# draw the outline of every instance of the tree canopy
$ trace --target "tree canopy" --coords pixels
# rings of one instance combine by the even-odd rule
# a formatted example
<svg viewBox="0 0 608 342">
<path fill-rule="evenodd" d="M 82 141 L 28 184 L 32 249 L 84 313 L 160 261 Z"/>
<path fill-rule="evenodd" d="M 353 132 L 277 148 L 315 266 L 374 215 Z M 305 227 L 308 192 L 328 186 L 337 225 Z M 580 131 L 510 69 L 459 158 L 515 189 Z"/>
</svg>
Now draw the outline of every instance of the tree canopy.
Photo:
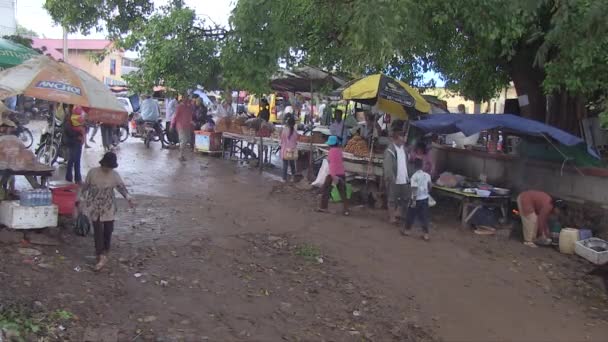
<svg viewBox="0 0 608 342">
<path fill-rule="evenodd" d="M 140 55 L 138 62 L 139 70 L 125 77 L 134 90 L 148 91 L 155 85 L 161 85 L 179 92 L 183 92 L 198 84 L 209 86 L 216 83 L 219 71 L 219 65 L 217 43 L 215 39 L 204 36 L 203 32 L 204 22 L 196 17 L 195 11 L 178 2 L 162 8 L 146 20 L 146 24 L 139 27 L 135 30 L 121 42 L 122 45 L 139 51 Z"/>
<path fill-rule="evenodd" d="M 607 77 L 608 25 L 602 14 L 608 13 L 608 2 L 588 0 L 455 0 L 451 1 L 435 0 L 418 1 L 408 0 L 239 0 L 231 18 L 235 35 L 231 38 L 231 64 L 246 70 L 256 70 L 267 73 L 278 67 L 277 61 L 303 61 L 330 69 L 358 74 L 382 71 L 420 86 L 421 74 L 429 69 L 439 72 L 448 87 L 473 100 L 487 100 L 512 81 L 520 95 L 528 95 L 530 103 L 528 116 L 544 120 L 549 95 L 564 102 L 584 102 L 600 93 L 608 93 Z M 555 120 L 566 114 L 558 111 Z M 569 100 L 563 101 L 564 93 Z"/>
<path fill-rule="evenodd" d="M 427 0 L 423 1 L 405 0 L 239 0 L 230 18 L 230 32 L 221 43 L 221 53 L 214 49 L 215 56 L 221 56 L 222 73 L 226 83 L 232 86 L 257 91 L 267 89 L 269 77 L 281 66 L 306 63 L 330 70 L 355 76 L 377 72 L 383 72 L 418 86 L 433 86 L 423 81 L 423 74 L 430 70 L 438 72 L 448 87 L 475 101 L 489 100 L 512 81 L 520 97 L 525 94 L 530 104 L 524 108 L 524 115 L 574 130 L 588 103 L 601 103 L 593 108 L 605 108 L 605 99 L 608 92 L 608 22 L 604 17 L 608 10 L 608 1 L 580 0 Z M 55 21 L 74 31 L 86 32 L 91 29 L 105 26 L 111 37 L 133 31 L 132 37 L 160 37 L 170 23 L 162 21 L 158 15 L 151 16 L 153 9 L 152 0 L 46 0 L 45 6 Z M 193 24 L 192 30 L 207 38 L 217 38 L 213 31 Z M 157 28 L 147 29 L 146 24 L 154 17 Z M 207 44 L 189 50 L 210 51 Z M 190 38 L 183 35 L 182 43 Z"/>
</svg>

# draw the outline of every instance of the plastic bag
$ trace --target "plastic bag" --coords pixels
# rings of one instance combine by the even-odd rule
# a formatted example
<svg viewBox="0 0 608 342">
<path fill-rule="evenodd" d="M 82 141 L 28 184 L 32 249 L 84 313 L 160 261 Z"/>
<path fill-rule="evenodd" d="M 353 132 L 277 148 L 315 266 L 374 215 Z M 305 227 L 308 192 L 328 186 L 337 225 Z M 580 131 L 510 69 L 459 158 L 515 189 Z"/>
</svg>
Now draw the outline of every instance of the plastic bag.
<svg viewBox="0 0 608 342">
<path fill-rule="evenodd" d="M 326 179 L 329 174 L 329 165 L 327 159 L 324 159 L 316 179 L 315 180 L 311 185 L 313 186 L 320 187 L 323 185 Z"/>
<path fill-rule="evenodd" d="M 80 212 L 77 217 L 76 220 L 74 228 L 75 229 L 75 233 L 80 236 L 86 236 L 90 232 L 91 226 L 90 222 L 87 216 Z"/>
</svg>

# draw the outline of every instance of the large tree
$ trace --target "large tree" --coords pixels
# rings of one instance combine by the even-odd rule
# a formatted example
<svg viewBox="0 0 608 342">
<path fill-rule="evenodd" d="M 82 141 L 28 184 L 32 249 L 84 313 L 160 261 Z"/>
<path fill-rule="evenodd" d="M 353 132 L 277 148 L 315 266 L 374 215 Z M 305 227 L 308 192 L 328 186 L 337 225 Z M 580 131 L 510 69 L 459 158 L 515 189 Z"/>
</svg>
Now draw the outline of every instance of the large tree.
<svg viewBox="0 0 608 342">
<path fill-rule="evenodd" d="M 194 10 L 186 7 L 179 1 L 163 8 L 146 20 L 146 24 L 139 27 L 122 41 L 123 46 L 139 51 L 140 57 L 138 62 L 139 70 L 125 77 L 131 86 L 136 90 L 143 91 L 159 84 L 179 92 L 183 92 L 199 84 L 207 86 L 216 85 L 219 72 L 219 64 L 217 42 L 213 37 L 206 36 L 203 21 L 197 18 Z"/>
<path fill-rule="evenodd" d="M 234 31 L 224 57 L 231 61 L 223 66 L 243 69 L 251 80 L 261 80 L 254 70 L 267 74 L 278 67 L 277 61 L 304 61 L 336 70 L 359 74 L 381 70 L 414 83 L 419 83 L 421 74 L 430 69 L 440 72 L 449 87 L 474 100 L 488 100 L 512 80 L 520 96 L 528 97 L 529 106 L 525 107 L 524 115 L 540 120 L 546 120 L 570 130 L 576 130 L 577 113 L 583 113 L 583 105 L 591 99 L 608 92 L 607 54 L 608 46 L 607 23 L 602 14 L 608 13 L 608 2 L 588 0 L 427 0 L 423 1 L 405 0 L 239 0 L 231 18 Z M 236 79 L 244 73 L 236 71 Z"/>
<path fill-rule="evenodd" d="M 71 32 L 88 33 L 91 29 L 106 30 L 108 37 L 116 42 L 118 47 L 139 52 L 140 56 L 138 62 L 139 70 L 124 77 L 135 91 L 148 91 L 155 85 L 161 84 L 180 93 L 201 83 L 207 86 L 216 85 L 219 72 L 219 61 L 218 40 L 223 39 L 225 32 L 214 24 L 210 25 L 197 17 L 194 10 L 186 7 L 183 0 L 171 0 L 168 5 L 155 10 L 153 0 L 46 0 L 45 7 L 56 23 L 65 27 Z"/>
</svg>

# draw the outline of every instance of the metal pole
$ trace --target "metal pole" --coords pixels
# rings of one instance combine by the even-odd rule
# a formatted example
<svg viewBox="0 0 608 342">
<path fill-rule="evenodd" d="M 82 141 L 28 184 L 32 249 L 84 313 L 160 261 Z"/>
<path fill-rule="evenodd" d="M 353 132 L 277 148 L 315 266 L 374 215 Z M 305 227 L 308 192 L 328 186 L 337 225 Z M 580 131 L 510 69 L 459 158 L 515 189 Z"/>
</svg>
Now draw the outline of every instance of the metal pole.
<svg viewBox="0 0 608 342">
<path fill-rule="evenodd" d="M 65 26 L 63 28 L 63 58 L 64 62 L 68 63 L 68 32 Z"/>
</svg>

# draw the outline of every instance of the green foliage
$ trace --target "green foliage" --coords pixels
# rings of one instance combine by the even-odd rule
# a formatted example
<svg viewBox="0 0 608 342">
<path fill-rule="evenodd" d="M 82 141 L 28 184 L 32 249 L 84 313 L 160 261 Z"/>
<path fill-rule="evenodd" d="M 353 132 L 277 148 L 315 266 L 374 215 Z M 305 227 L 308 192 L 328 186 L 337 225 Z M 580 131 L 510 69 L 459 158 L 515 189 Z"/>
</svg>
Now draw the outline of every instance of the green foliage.
<svg viewBox="0 0 608 342">
<path fill-rule="evenodd" d="M 308 244 L 298 245 L 295 251 L 295 254 L 309 261 L 317 261 L 318 258 L 321 257 L 321 253 L 320 249 L 316 246 Z"/>
<path fill-rule="evenodd" d="M 12 337 L 11 341 L 15 340 L 20 341 L 24 341 L 35 340 L 35 336 L 52 338 L 57 339 L 55 332 L 58 325 L 67 323 L 74 318 L 73 314 L 66 310 L 58 310 L 50 312 L 36 312 L 20 305 L 5 305 L 0 308 L 0 331 L 8 332 Z"/>
<path fill-rule="evenodd" d="M 19 35 L 6 35 L 1 38 L 9 40 L 15 43 L 19 44 L 28 48 L 32 48 L 33 41 L 31 38 Z"/>
<path fill-rule="evenodd" d="M 37 32 L 27 28 L 17 23 L 15 35 L 19 36 L 32 38 L 33 37 L 39 37 L 39 35 Z"/>
<path fill-rule="evenodd" d="M 264 85 L 264 78 L 277 69 L 279 62 L 292 63 L 302 61 L 340 72 L 346 72 L 354 75 L 382 71 L 420 86 L 421 74 L 429 70 L 439 71 L 448 87 L 473 100 L 488 100 L 511 81 L 516 72 L 530 72 L 529 78 L 534 86 L 544 85 L 544 91 L 564 90 L 576 95 L 594 96 L 598 93 L 608 93 L 608 45 L 608 25 L 604 15 L 608 12 L 608 2 L 589 0 L 454 0 L 450 1 L 438 0 L 415 1 L 411 0 L 239 0 L 231 18 L 234 34 L 223 53 L 224 67 L 232 81 L 250 88 L 258 88 Z"/>
<path fill-rule="evenodd" d="M 204 21 L 197 19 L 195 12 L 191 9 L 184 6 L 179 0 L 163 8 L 148 19 L 145 25 L 140 26 L 122 41 L 122 46 L 134 48 L 140 52 L 140 58 L 138 62 L 140 70 L 124 77 L 134 91 L 149 91 L 154 85 L 161 85 L 182 93 L 198 84 L 209 86 L 216 84 L 219 72 L 218 50 L 216 40 L 205 35 L 204 26 Z"/>
<path fill-rule="evenodd" d="M 135 27 L 141 24 L 149 14 L 151 14 L 154 8 L 154 4 L 152 0 L 46 0 L 44 6 L 51 16 L 55 23 L 67 28 L 69 32 L 80 32 L 87 35 L 93 28 L 99 31 L 105 28 L 111 37 L 115 38 L 130 31 Z"/>
</svg>

